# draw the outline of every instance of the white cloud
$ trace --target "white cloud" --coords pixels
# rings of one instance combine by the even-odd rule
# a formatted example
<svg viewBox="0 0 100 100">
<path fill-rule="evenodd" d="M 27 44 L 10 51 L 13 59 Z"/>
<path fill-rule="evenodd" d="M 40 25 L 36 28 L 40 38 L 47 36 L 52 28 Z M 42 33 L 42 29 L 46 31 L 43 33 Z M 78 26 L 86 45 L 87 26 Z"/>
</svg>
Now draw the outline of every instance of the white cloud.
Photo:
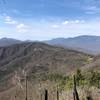
<svg viewBox="0 0 100 100">
<path fill-rule="evenodd" d="M 56 29 L 61 28 L 65 26 L 69 26 L 67 25 L 72 26 L 75 24 L 81 24 L 85 23 L 85 20 L 81 20 L 75 19 L 77 20 L 67 20 L 57 23 L 56 23 L 52 25 L 51 24 L 51 28 Z"/>
<path fill-rule="evenodd" d="M 18 29 L 25 28 L 26 28 L 26 25 L 22 23 L 20 24 L 18 24 L 17 27 Z"/>
<path fill-rule="evenodd" d="M 82 21 L 78 20 L 75 20 L 70 23 L 80 23 Z"/>
<path fill-rule="evenodd" d="M 55 24 L 50 27 L 54 28 L 59 28 L 60 26 L 56 24 Z"/>
<path fill-rule="evenodd" d="M 13 20 L 15 19 L 11 17 L 5 14 L 4 13 L 3 19 L 5 24 L 12 25 L 13 27 L 14 29 L 15 27 L 16 32 L 23 33 L 24 33 L 28 32 L 28 28 L 30 28 L 25 24 L 17 20 Z"/>
<path fill-rule="evenodd" d="M 14 21 L 10 21 L 8 22 L 4 22 L 8 24 L 14 25 L 18 22 Z"/>
<path fill-rule="evenodd" d="M 100 15 L 100 7 L 96 6 L 98 5 L 93 5 L 91 6 L 83 7 L 83 9 L 84 9 L 86 14 L 95 14 L 99 13 Z"/>
<path fill-rule="evenodd" d="M 22 23 L 21 23 L 17 25 L 16 28 L 18 32 L 23 33 L 28 32 L 28 26 Z"/>
<path fill-rule="evenodd" d="M 64 25 L 65 25 L 69 23 L 69 21 L 67 20 L 61 23 Z"/>
<path fill-rule="evenodd" d="M 62 22 L 63 25 L 72 24 L 78 24 L 86 22 L 84 20 L 80 20 L 76 19 L 77 20 L 66 20 Z"/>
<path fill-rule="evenodd" d="M 20 33 L 25 33 L 29 31 L 26 29 L 18 29 L 20 30 L 16 30 Z"/>
<path fill-rule="evenodd" d="M 9 16 L 5 16 L 4 20 L 5 22 L 5 23 L 13 25 L 16 25 L 17 23 L 18 22 L 14 20 Z"/>
<path fill-rule="evenodd" d="M 70 22 L 70 23 L 75 24 L 80 24 L 85 22 L 85 20 L 73 20 L 71 21 Z"/>
</svg>

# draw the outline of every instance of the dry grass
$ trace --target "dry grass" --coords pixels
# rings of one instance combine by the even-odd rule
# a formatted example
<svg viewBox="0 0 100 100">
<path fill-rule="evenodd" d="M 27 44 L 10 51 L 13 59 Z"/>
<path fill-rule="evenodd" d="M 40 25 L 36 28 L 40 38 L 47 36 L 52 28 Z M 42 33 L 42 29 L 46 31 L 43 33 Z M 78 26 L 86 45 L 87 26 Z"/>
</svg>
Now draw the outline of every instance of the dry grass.
<svg viewBox="0 0 100 100">
<path fill-rule="evenodd" d="M 48 94 L 48 96 L 49 100 L 57 100 L 57 91 L 56 91 L 57 89 L 53 87 L 53 85 L 49 82 L 46 83 L 38 84 L 33 85 L 29 83 L 28 84 L 28 100 L 44 100 L 44 89 L 48 89 L 49 96 Z M 7 91 L 0 93 L 0 100 L 25 100 L 25 86 L 23 83 L 23 88 L 17 87 L 19 86 L 15 87 L 14 87 Z M 86 100 L 86 97 L 89 95 L 91 95 L 93 99 L 94 100 L 100 100 L 100 89 L 98 89 L 93 87 L 89 88 L 86 87 L 82 88 L 78 88 L 78 92 L 79 94 L 80 100 Z M 60 92 L 59 93 L 59 99 L 62 100 L 73 100 L 73 90 L 68 90 Z"/>
</svg>

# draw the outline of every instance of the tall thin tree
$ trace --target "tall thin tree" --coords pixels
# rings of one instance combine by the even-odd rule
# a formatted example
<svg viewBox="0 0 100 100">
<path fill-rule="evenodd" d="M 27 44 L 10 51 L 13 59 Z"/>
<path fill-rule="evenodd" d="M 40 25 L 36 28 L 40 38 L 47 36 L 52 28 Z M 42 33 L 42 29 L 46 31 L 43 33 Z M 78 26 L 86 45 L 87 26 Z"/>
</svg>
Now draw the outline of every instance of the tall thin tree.
<svg viewBox="0 0 100 100">
<path fill-rule="evenodd" d="M 26 78 L 26 100 L 28 100 L 27 93 L 27 75 Z"/>
<path fill-rule="evenodd" d="M 57 100 L 59 100 L 59 94 L 58 85 L 57 88 Z"/>
<path fill-rule="evenodd" d="M 79 97 L 76 86 L 76 79 L 74 74 L 74 80 L 73 84 L 74 82 L 73 87 L 73 94 L 74 100 L 80 100 Z"/>
<path fill-rule="evenodd" d="M 49 90 L 45 89 L 45 100 L 48 100 L 48 91 Z"/>
</svg>

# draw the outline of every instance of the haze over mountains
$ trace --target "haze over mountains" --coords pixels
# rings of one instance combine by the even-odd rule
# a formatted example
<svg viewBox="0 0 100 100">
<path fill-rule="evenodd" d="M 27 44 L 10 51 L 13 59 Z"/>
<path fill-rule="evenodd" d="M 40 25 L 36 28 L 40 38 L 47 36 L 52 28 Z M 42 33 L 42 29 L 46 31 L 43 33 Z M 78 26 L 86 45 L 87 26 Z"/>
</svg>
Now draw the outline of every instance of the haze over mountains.
<svg viewBox="0 0 100 100">
<path fill-rule="evenodd" d="M 82 51 L 95 54 L 99 54 L 100 52 L 100 36 L 93 36 L 83 35 L 85 36 L 80 36 L 72 38 L 59 38 L 53 39 L 49 41 L 47 41 L 45 42 L 52 45 L 56 45 L 61 46 L 67 48 L 72 48 L 73 49 Z"/>
<path fill-rule="evenodd" d="M 10 38 L 1 38 L 0 41 L 0 47 L 8 46 L 11 45 L 21 43 L 21 41 L 19 40 L 14 39 Z"/>
<path fill-rule="evenodd" d="M 44 42 L 48 44 L 53 45 L 60 46 L 65 48 L 69 48 L 81 51 L 95 54 L 99 54 L 100 52 L 100 36 L 95 36 L 83 35 L 85 36 L 81 36 L 70 38 L 56 38 L 51 40 L 43 41 L 41 42 Z M 1 39 L 0 40 L 0 47 L 4 46 L 8 46 L 9 45 L 21 43 L 22 41 L 9 38 L 3 38 Z"/>
</svg>

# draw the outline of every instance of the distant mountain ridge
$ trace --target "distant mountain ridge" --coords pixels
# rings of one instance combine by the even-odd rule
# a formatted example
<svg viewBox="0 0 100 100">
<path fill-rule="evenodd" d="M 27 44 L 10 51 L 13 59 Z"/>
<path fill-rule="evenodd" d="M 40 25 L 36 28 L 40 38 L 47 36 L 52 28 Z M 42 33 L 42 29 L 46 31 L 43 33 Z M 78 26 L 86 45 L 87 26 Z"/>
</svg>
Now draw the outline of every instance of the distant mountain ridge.
<svg viewBox="0 0 100 100">
<path fill-rule="evenodd" d="M 22 41 L 10 38 L 1 38 L 0 41 L 0 47 L 9 46 L 15 44 L 21 43 Z"/>
<path fill-rule="evenodd" d="M 59 46 L 66 48 L 68 48 L 84 52 L 89 53 L 96 54 L 100 54 L 100 36 L 96 36 L 86 35 L 82 35 L 84 36 L 79 36 L 71 38 L 57 38 L 50 40 L 44 41 L 40 41 L 46 43 L 50 45 L 54 45 Z M 9 46 L 15 44 L 19 44 L 23 42 L 29 43 L 27 42 L 32 42 L 32 41 L 28 40 L 30 41 L 22 41 L 10 38 L 4 38 L 0 39 L 0 47 Z M 34 42 L 36 41 L 33 41 L 33 43 Z"/>
<path fill-rule="evenodd" d="M 96 36 L 82 35 L 84 36 L 80 36 L 72 38 L 58 38 L 47 41 L 44 42 L 47 43 L 51 45 L 55 45 L 60 46 L 67 48 L 72 48 L 72 49 L 84 51 L 89 52 L 96 54 L 99 54 L 100 52 L 100 36 Z"/>
</svg>

